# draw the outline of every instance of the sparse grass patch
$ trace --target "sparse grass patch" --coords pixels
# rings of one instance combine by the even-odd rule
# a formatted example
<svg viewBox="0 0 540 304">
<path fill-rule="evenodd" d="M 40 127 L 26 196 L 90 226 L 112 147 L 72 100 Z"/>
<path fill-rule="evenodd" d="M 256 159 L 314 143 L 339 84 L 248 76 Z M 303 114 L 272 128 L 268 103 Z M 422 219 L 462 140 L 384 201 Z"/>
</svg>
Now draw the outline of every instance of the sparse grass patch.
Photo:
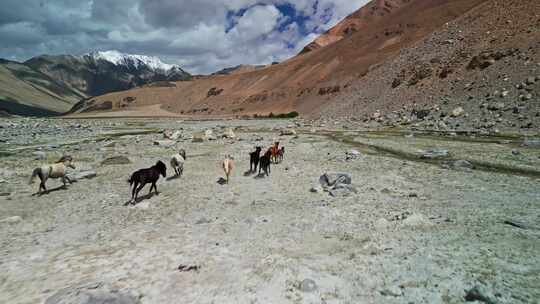
<svg viewBox="0 0 540 304">
<path fill-rule="evenodd" d="M 293 112 L 277 114 L 272 113 L 272 111 L 268 116 L 255 114 L 254 115 L 253 117 L 257 119 L 261 118 L 262 119 L 291 119 L 295 118 L 299 116 L 299 113 L 295 111 L 293 111 Z"/>
</svg>

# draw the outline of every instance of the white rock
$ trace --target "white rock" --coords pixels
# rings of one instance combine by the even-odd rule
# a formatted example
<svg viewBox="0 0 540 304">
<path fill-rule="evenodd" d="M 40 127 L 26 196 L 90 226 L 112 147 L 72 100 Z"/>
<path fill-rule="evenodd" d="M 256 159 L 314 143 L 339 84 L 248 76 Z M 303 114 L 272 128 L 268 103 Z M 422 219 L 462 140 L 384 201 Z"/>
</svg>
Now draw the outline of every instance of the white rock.
<svg viewBox="0 0 540 304">
<path fill-rule="evenodd" d="M 458 117 L 464 114 L 465 111 L 464 110 L 462 107 L 459 107 L 455 108 L 452 112 L 452 116 L 454 117 Z"/>
<path fill-rule="evenodd" d="M 286 130 L 281 130 L 280 135 L 283 136 L 293 136 L 297 134 L 297 132 L 293 129 L 284 129 Z"/>
<path fill-rule="evenodd" d="M 407 217 L 404 221 L 403 219 L 403 224 L 406 226 L 414 227 L 425 226 L 431 226 L 434 224 L 422 214 L 418 213 L 417 213 Z"/>
<path fill-rule="evenodd" d="M 18 216 L 13 216 L 11 217 L 5 218 L 1 220 L 0 219 L 0 223 L 2 223 L 13 224 L 18 223 L 22 221 L 22 217 Z"/>
</svg>

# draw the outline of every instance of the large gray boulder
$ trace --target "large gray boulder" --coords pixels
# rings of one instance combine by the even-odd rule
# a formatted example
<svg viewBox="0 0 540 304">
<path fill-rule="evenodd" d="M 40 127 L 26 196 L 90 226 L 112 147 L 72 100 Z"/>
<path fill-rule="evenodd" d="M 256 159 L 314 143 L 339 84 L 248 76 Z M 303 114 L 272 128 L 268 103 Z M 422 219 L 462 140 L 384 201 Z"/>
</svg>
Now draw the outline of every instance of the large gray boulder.
<svg viewBox="0 0 540 304">
<path fill-rule="evenodd" d="M 352 183 L 352 179 L 351 174 L 347 173 L 326 173 L 322 175 L 321 175 L 319 179 L 319 182 L 323 188 L 336 188 L 342 185 L 349 185 Z"/>
<path fill-rule="evenodd" d="M 73 182 L 76 182 L 83 179 L 91 179 L 97 176 L 97 174 L 95 171 L 89 170 L 90 171 L 85 171 L 70 173 L 72 174 L 67 174 L 67 178 Z"/>
</svg>

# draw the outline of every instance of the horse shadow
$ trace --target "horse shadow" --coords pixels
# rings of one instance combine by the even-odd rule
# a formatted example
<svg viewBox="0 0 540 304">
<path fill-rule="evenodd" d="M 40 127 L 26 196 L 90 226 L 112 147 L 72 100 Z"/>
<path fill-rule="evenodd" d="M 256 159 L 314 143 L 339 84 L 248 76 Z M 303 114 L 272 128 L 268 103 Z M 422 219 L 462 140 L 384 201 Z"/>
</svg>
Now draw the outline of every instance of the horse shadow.
<svg viewBox="0 0 540 304">
<path fill-rule="evenodd" d="M 221 177 L 220 177 L 217 182 L 219 185 L 223 185 L 227 184 L 227 182 L 225 178 Z"/>
<path fill-rule="evenodd" d="M 124 203 L 124 206 L 130 206 L 128 205 L 135 206 L 145 200 L 148 200 L 157 195 L 155 192 L 153 192 L 142 196 L 140 196 L 134 201 L 130 200 Z"/>
<path fill-rule="evenodd" d="M 59 187 L 49 189 L 46 191 L 33 193 L 31 196 L 36 196 L 40 197 L 43 195 L 48 195 L 52 193 L 60 191 L 64 191 L 68 190 L 68 186 L 61 185 L 63 186 L 57 186 Z"/>
<path fill-rule="evenodd" d="M 263 172 L 260 173 L 255 175 L 254 178 L 255 179 L 265 179 L 263 178 L 267 177 L 265 173 Z"/>
<path fill-rule="evenodd" d="M 181 175 L 174 175 L 169 177 L 168 178 L 167 176 L 166 181 L 170 181 L 174 180 L 179 179 L 183 176 Z"/>
<path fill-rule="evenodd" d="M 250 176 L 256 173 L 256 171 L 253 171 L 249 170 L 245 172 L 242 174 L 246 177 Z"/>
</svg>

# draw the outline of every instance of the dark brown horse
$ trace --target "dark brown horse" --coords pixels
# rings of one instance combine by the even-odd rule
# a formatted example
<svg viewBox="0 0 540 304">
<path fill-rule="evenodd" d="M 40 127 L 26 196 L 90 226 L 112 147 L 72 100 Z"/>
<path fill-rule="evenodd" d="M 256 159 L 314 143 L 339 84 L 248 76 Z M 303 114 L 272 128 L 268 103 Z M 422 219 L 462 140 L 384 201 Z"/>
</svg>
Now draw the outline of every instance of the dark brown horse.
<svg viewBox="0 0 540 304">
<path fill-rule="evenodd" d="M 260 159 L 260 155 L 262 148 L 258 146 L 255 151 L 250 153 L 250 173 L 255 172 L 257 172 L 257 170 L 259 163 Z"/>
<path fill-rule="evenodd" d="M 133 188 L 132 191 L 132 198 L 130 202 L 127 202 L 133 204 L 137 201 L 139 191 L 148 183 L 152 183 L 149 193 L 150 195 L 153 189 L 155 189 L 155 193 L 159 195 L 156 184 L 161 174 L 165 179 L 166 175 L 166 166 L 163 162 L 159 161 L 155 165 L 149 168 L 139 170 L 132 174 L 131 178 L 128 181 Z"/>
<path fill-rule="evenodd" d="M 260 159 L 259 162 L 259 171 L 258 173 L 260 177 L 261 173 L 261 169 L 263 170 L 265 175 L 269 177 L 269 173 L 271 173 L 270 167 L 271 163 L 271 155 L 272 153 L 270 148 Z"/>
</svg>

